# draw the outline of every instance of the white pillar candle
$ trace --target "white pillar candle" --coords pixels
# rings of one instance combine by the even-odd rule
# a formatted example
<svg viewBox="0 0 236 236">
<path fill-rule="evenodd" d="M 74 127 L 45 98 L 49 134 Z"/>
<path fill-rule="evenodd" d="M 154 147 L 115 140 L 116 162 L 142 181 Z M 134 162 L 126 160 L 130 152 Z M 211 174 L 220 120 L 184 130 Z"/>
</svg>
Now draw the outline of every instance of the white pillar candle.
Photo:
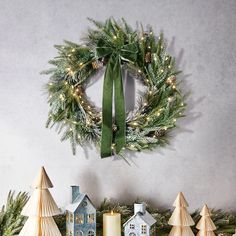
<svg viewBox="0 0 236 236">
<path fill-rule="evenodd" d="M 107 213 L 103 214 L 103 236 L 121 236 L 121 215 L 119 213 L 115 213 L 112 211 L 111 213 Z"/>
</svg>

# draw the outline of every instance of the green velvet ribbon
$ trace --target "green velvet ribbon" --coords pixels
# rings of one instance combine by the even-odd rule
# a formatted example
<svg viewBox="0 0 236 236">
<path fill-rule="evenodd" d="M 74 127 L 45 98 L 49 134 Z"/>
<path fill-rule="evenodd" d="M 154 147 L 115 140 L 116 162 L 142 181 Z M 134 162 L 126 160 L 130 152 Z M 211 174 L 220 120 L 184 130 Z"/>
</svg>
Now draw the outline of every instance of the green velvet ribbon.
<svg viewBox="0 0 236 236">
<path fill-rule="evenodd" d="M 115 151 L 118 155 L 122 149 L 125 145 L 126 141 L 126 123 L 125 104 L 123 88 L 123 83 L 121 65 L 122 60 L 125 61 L 135 61 L 137 57 L 137 44 L 133 43 L 128 44 L 124 44 L 124 42 L 117 42 L 113 44 L 99 40 L 96 52 L 99 58 L 105 57 L 109 59 L 108 60 L 104 78 L 103 91 L 102 114 L 102 126 L 101 149 L 101 156 L 102 158 L 111 156 L 113 154 L 112 145 L 114 142 L 115 146 Z M 115 119 L 115 124 L 117 128 L 116 132 L 113 134 L 113 119 L 112 115 L 113 105 L 113 89 L 114 91 Z"/>
</svg>

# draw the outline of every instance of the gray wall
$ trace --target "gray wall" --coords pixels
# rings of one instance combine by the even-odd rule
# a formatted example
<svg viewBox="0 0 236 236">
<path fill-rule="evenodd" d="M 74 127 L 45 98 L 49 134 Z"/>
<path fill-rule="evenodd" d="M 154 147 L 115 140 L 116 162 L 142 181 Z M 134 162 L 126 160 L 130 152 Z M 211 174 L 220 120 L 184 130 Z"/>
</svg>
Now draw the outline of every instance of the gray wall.
<svg viewBox="0 0 236 236">
<path fill-rule="evenodd" d="M 60 207 L 66 205 L 70 198 L 70 184 L 79 184 L 84 192 L 87 192 L 96 204 L 106 197 L 132 202 L 137 197 L 142 197 L 152 202 L 157 206 L 165 206 L 170 207 L 178 191 L 183 190 L 192 209 L 200 207 L 206 202 L 212 207 L 236 210 L 236 160 L 235 156 L 236 150 L 235 140 L 236 130 L 235 122 L 236 114 L 235 95 L 236 89 L 235 77 L 236 47 L 236 1 L 228 0 L 212 0 L 204 1 L 182 0 L 172 1 L 168 0 L 154 1 L 133 0 L 125 1 L 59 0 L 55 1 L 43 0 L 0 0 L 0 124 L 0 203 L 2 203 L 9 189 L 29 191 L 32 180 L 41 165 L 45 166 L 55 186 L 53 193 Z M 170 45 L 169 50 L 177 57 L 178 65 L 184 72 L 182 76 L 186 89 L 192 91 L 186 118 L 179 122 L 180 129 L 173 133 L 174 137 L 169 147 L 148 153 L 138 153 L 129 159 L 134 163 L 129 167 L 124 161 L 111 158 L 101 160 L 98 153 L 95 149 L 84 150 L 79 148 L 77 156 L 72 156 L 69 143 L 60 144 L 59 136 L 53 131 L 45 129 L 48 107 L 42 87 L 48 77 L 40 76 L 39 72 L 48 67 L 47 61 L 57 54 L 52 45 L 62 43 L 63 39 L 79 42 L 89 26 L 87 17 L 103 20 L 110 16 L 117 18 L 124 17 L 134 28 L 138 20 L 145 26 L 151 24 L 157 34 L 162 29 Z M 96 86 L 89 93 L 96 93 Z"/>
</svg>

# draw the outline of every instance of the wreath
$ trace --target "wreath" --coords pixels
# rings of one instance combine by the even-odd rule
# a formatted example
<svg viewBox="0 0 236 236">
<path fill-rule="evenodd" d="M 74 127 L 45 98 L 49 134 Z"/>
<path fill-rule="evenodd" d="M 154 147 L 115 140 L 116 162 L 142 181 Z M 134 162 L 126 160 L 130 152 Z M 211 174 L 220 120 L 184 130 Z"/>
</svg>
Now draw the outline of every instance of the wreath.
<svg viewBox="0 0 236 236">
<path fill-rule="evenodd" d="M 123 150 L 141 151 L 168 143 L 168 132 L 176 126 L 177 118 L 182 117 L 186 104 L 184 103 L 185 97 L 178 88 L 176 76 L 179 72 L 174 68 L 174 59 L 165 50 L 162 33 L 157 39 L 151 28 L 144 32 L 142 25 L 140 30 L 134 30 L 122 19 L 121 23 L 109 18 L 103 23 L 88 19 L 95 24 L 96 29 L 89 29 L 83 44 L 77 44 L 67 41 L 62 45 L 55 45 L 59 55 L 49 62 L 53 68 L 42 73 L 51 75 L 46 87 L 49 95 L 48 100 L 50 108 L 48 120 L 46 126 L 51 128 L 55 125 L 59 133 L 63 132 L 61 140 L 70 140 L 74 155 L 76 150 L 76 146 L 91 142 L 100 147 L 102 158 L 117 154 L 123 157 Z M 125 70 L 140 81 L 147 90 L 141 95 L 135 110 L 126 115 L 123 89 L 122 70 Z M 96 107 L 86 94 L 86 89 L 92 76 L 96 74 L 102 67 L 105 67 L 102 108 Z M 112 114 L 114 105 L 115 115 Z"/>
</svg>

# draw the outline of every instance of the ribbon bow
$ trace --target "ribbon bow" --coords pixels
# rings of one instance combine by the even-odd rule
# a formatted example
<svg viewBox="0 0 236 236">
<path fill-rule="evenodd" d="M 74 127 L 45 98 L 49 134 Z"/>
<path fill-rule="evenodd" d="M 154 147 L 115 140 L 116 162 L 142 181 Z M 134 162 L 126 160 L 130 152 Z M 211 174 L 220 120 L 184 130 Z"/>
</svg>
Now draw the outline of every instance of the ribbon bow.
<svg viewBox="0 0 236 236">
<path fill-rule="evenodd" d="M 99 58 L 103 57 L 107 57 L 108 61 L 104 77 L 103 91 L 102 112 L 102 126 L 101 149 L 101 158 L 112 156 L 112 144 L 115 143 L 115 150 L 118 154 L 124 146 L 126 142 L 125 138 L 126 134 L 126 123 L 125 104 L 123 88 L 123 84 L 121 66 L 121 61 L 135 61 L 137 57 L 138 48 L 136 43 L 129 43 L 125 44 L 124 41 L 115 40 L 115 43 L 107 42 L 101 39 L 98 42 L 96 50 L 97 55 Z M 117 129 L 113 136 L 113 120 L 112 116 L 113 98 L 113 88 L 114 90 L 115 119 L 115 124 Z"/>
</svg>

